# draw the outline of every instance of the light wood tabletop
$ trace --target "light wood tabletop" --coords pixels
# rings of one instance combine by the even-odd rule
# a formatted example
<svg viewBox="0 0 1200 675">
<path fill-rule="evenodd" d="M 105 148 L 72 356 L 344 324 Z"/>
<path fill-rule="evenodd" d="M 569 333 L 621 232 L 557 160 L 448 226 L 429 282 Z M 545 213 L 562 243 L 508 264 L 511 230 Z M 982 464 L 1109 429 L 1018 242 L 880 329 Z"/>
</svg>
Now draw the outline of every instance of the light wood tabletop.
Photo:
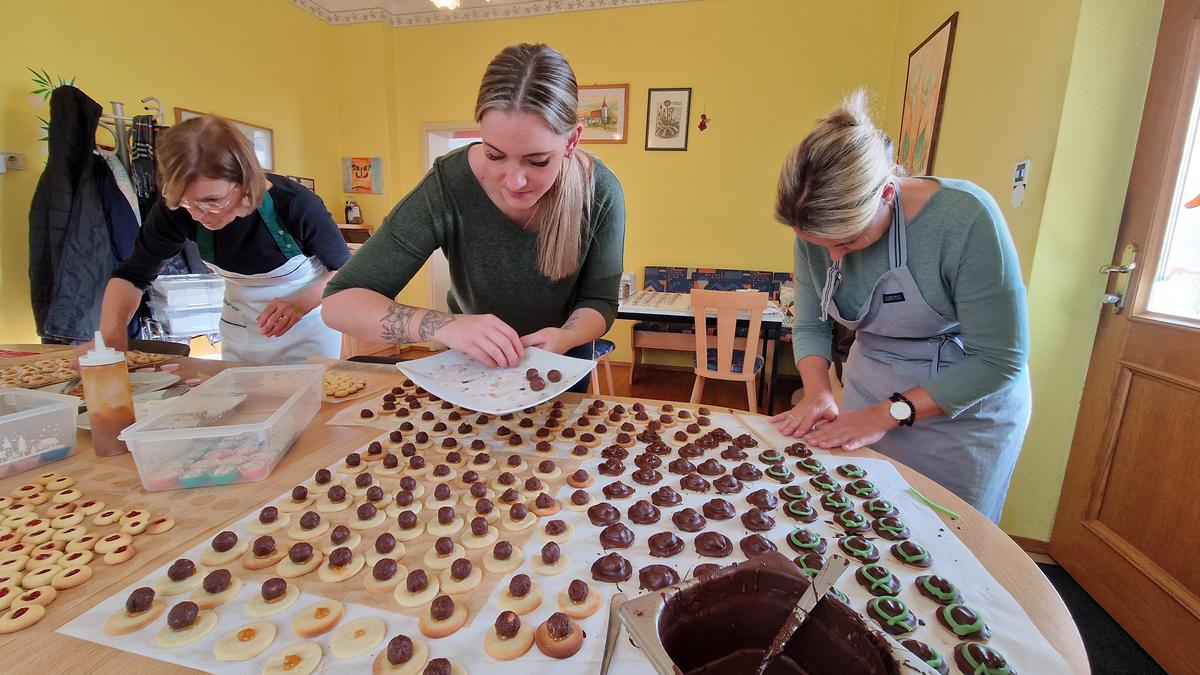
<svg viewBox="0 0 1200 675">
<path fill-rule="evenodd" d="M 0 669 L 8 673 L 66 673 L 197 672 L 188 669 L 58 634 L 56 630 L 103 599 L 177 557 L 183 551 L 210 538 L 228 522 L 237 519 L 272 496 L 283 493 L 310 476 L 313 467 L 328 465 L 377 436 L 379 429 L 325 425 L 326 421 L 345 405 L 324 405 L 269 477 L 265 481 L 217 487 L 151 492 L 143 490 L 131 456 L 96 457 L 86 432 L 80 432 L 75 454 L 42 469 L 73 477 L 86 499 L 100 499 L 113 508 L 146 510 L 153 515 L 169 515 L 177 521 L 174 528 L 162 534 L 136 536 L 137 555 L 128 563 L 112 566 L 94 562 L 94 577 L 82 586 L 62 593 L 37 625 L 18 633 L 0 636 Z M 961 514 L 961 520 L 944 519 L 947 527 L 972 551 L 989 573 L 1013 595 L 1042 633 L 1076 673 L 1090 673 L 1081 637 L 1062 599 L 1033 562 L 1006 534 L 960 499 L 922 475 L 898 463 L 892 462 L 908 482 L 934 501 Z M 180 359 L 182 377 L 211 375 L 228 366 L 220 361 Z M 0 479 L 0 495 L 7 495 L 39 473 L 35 470 Z M 859 451 L 855 456 L 887 459 L 871 451 Z M 571 404 L 585 397 L 566 393 L 562 399 Z M 608 396 L 604 399 L 631 402 L 635 400 Z"/>
</svg>

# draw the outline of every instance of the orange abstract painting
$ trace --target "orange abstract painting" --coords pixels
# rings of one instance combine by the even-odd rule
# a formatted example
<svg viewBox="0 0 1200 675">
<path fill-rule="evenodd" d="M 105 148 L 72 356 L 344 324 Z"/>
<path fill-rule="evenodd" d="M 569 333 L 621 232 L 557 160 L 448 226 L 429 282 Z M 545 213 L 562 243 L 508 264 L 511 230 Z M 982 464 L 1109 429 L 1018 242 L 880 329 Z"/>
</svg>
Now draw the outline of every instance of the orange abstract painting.
<svg viewBox="0 0 1200 675">
<path fill-rule="evenodd" d="M 953 47 L 958 14 L 955 13 L 914 50 L 910 53 L 908 67 L 900 137 L 897 147 L 897 162 L 912 176 L 930 175 L 932 168 Z"/>
</svg>

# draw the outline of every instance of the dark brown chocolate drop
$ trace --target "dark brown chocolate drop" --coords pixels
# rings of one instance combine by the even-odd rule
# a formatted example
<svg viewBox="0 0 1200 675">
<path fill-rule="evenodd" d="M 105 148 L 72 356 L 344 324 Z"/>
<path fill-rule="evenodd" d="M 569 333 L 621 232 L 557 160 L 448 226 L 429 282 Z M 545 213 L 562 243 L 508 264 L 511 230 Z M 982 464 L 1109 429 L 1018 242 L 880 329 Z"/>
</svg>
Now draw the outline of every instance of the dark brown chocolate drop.
<svg viewBox="0 0 1200 675">
<path fill-rule="evenodd" d="M 196 603 L 189 601 L 184 601 L 175 605 L 168 614 L 167 623 L 170 628 L 174 630 L 182 630 L 191 626 L 198 620 L 199 608 Z"/>
<path fill-rule="evenodd" d="M 153 602 L 155 597 L 155 592 L 152 588 L 146 587 L 140 587 L 131 592 L 126 601 L 125 606 L 127 612 L 131 614 L 139 614 L 149 609 Z"/>
</svg>

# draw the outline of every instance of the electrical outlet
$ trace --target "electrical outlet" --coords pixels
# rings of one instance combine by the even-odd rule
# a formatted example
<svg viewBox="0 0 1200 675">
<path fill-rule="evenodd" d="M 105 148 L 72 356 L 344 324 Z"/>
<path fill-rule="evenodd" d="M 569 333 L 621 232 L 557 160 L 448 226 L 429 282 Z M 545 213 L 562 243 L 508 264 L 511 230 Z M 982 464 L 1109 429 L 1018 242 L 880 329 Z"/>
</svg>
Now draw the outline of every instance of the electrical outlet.
<svg viewBox="0 0 1200 675">
<path fill-rule="evenodd" d="M 23 154 L 15 153 L 4 153 L 0 152 L 0 156 L 3 156 L 6 170 L 26 170 L 27 168 L 26 158 Z"/>
</svg>

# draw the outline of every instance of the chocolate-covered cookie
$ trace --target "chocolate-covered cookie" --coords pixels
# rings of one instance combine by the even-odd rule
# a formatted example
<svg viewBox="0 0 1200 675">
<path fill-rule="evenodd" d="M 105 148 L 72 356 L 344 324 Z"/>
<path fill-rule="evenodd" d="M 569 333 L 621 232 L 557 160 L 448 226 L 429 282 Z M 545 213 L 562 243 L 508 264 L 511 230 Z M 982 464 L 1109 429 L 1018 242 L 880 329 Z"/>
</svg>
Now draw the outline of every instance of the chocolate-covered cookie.
<svg viewBox="0 0 1200 675">
<path fill-rule="evenodd" d="M 875 519 L 872 523 L 872 527 L 876 533 L 885 539 L 896 541 L 906 539 L 910 537 L 910 532 L 905 523 L 898 518 L 888 516 Z"/>
<path fill-rule="evenodd" d="M 973 608 L 961 603 L 954 603 L 939 607 L 936 613 L 939 622 L 961 639 L 984 641 L 990 640 L 991 632 L 989 627 L 981 614 Z"/>
<path fill-rule="evenodd" d="M 746 497 L 746 501 L 752 505 L 765 511 L 770 511 L 777 508 L 779 502 L 775 495 L 765 489 L 759 489 L 749 493 Z"/>
<path fill-rule="evenodd" d="M 653 564 L 642 568 L 639 572 L 639 588 L 649 591 L 656 591 L 666 587 L 678 584 L 680 580 L 678 573 L 672 568 L 665 565 L 657 564 Z"/>
<path fill-rule="evenodd" d="M 807 500 L 797 499 L 788 502 L 782 511 L 785 515 L 795 520 L 806 523 L 811 523 L 816 521 L 818 517 L 817 511 L 811 506 Z"/>
<path fill-rule="evenodd" d="M 902 562 L 908 565 L 919 568 L 928 568 L 933 564 L 933 560 L 930 554 L 925 548 L 910 540 L 905 540 L 894 544 L 891 548 L 892 555 Z"/>
<path fill-rule="evenodd" d="M 618 522 L 605 527 L 600 533 L 599 538 L 601 545 L 605 550 L 612 549 L 626 549 L 633 545 L 635 538 L 633 532 L 626 526 L 622 523 Z"/>
<path fill-rule="evenodd" d="M 922 661 L 928 666 L 941 675 L 948 675 L 949 671 L 948 664 L 944 658 L 934 649 L 926 643 L 912 638 L 901 640 L 901 645 Z M 966 671 L 973 675 L 974 671 Z"/>
<path fill-rule="evenodd" d="M 759 532 L 768 531 L 774 527 L 775 523 L 774 519 L 765 512 L 756 507 L 753 507 L 741 515 L 741 520 L 745 528 L 753 532 Z"/>
<path fill-rule="evenodd" d="M 752 558 L 778 550 L 775 544 L 758 533 L 753 533 L 740 540 L 739 546 L 743 553 L 748 558 Z"/>
<path fill-rule="evenodd" d="M 655 491 L 651 496 L 651 500 L 654 505 L 661 507 L 672 507 L 682 503 L 682 496 L 669 486 L 662 486 Z"/>
<path fill-rule="evenodd" d="M 648 543 L 650 551 L 650 555 L 654 557 L 671 557 L 682 551 L 684 547 L 684 542 L 672 532 L 667 531 L 654 534 L 648 538 Z"/>
<path fill-rule="evenodd" d="M 915 580 L 915 585 L 921 594 L 939 604 L 945 605 L 959 603 L 963 601 L 961 592 L 956 585 L 946 578 L 936 575 L 920 575 Z"/>
<path fill-rule="evenodd" d="M 858 561 L 864 563 L 876 563 L 880 560 L 880 555 L 878 550 L 870 541 L 863 537 L 858 535 L 848 535 L 839 540 L 839 547 L 845 554 Z"/>
<path fill-rule="evenodd" d="M 703 505 L 702 510 L 705 517 L 712 520 L 727 520 L 733 518 L 737 512 L 733 505 L 729 501 L 720 498 L 716 498 L 708 501 Z"/>
<path fill-rule="evenodd" d="M 597 581 L 612 583 L 627 581 L 632 575 L 632 565 L 617 552 L 611 552 L 597 559 L 591 566 L 592 578 Z"/>
<path fill-rule="evenodd" d="M 632 522 L 643 525 L 657 523 L 661 517 L 661 511 L 651 503 L 645 500 L 637 500 L 628 510 L 627 515 Z"/>
<path fill-rule="evenodd" d="M 593 525 L 600 526 L 605 526 L 617 522 L 620 518 L 620 511 L 610 504 L 606 502 L 601 502 L 590 507 L 587 512 L 588 518 Z"/>
<path fill-rule="evenodd" d="M 752 464 L 744 462 L 735 467 L 732 472 L 732 476 L 743 482 L 752 482 L 761 479 L 763 475 L 762 471 Z"/>
<path fill-rule="evenodd" d="M 806 528 L 795 528 L 787 537 L 787 543 L 796 552 L 802 554 L 810 552 L 825 553 L 827 546 L 826 540 L 813 530 Z"/>
<path fill-rule="evenodd" d="M 710 531 L 706 531 L 698 535 L 694 542 L 697 553 L 702 557 L 721 558 L 729 556 L 732 551 L 732 542 L 722 534 Z"/>
<path fill-rule="evenodd" d="M 672 521 L 676 528 L 684 532 L 698 532 L 704 528 L 707 523 L 706 519 L 698 512 L 694 509 L 689 507 L 680 510 L 672 515 Z"/>
<path fill-rule="evenodd" d="M 873 597 L 867 604 L 867 614 L 879 624 L 882 629 L 892 635 L 905 635 L 914 632 L 918 625 L 918 621 L 901 598 L 892 596 Z"/>
<path fill-rule="evenodd" d="M 954 656 L 956 664 L 963 673 L 971 675 L 1016 675 L 1016 671 L 1012 669 L 1003 654 L 992 648 L 976 642 L 963 642 L 954 647 Z"/>
<path fill-rule="evenodd" d="M 852 481 L 846 486 L 845 491 L 853 497 L 864 499 L 873 499 L 879 495 L 879 491 L 873 482 L 864 478 L 859 478 Z"/>
<path fill-rule="evenodd" d="M 870 564 L 860 567 L 855 574 L 855 578 L 868 592 L 877 597 L 888 596 L 895 596 L 899 594 L 901 587 L 899 579 L 887 568 L 878 564 Z"/>
</svg>

